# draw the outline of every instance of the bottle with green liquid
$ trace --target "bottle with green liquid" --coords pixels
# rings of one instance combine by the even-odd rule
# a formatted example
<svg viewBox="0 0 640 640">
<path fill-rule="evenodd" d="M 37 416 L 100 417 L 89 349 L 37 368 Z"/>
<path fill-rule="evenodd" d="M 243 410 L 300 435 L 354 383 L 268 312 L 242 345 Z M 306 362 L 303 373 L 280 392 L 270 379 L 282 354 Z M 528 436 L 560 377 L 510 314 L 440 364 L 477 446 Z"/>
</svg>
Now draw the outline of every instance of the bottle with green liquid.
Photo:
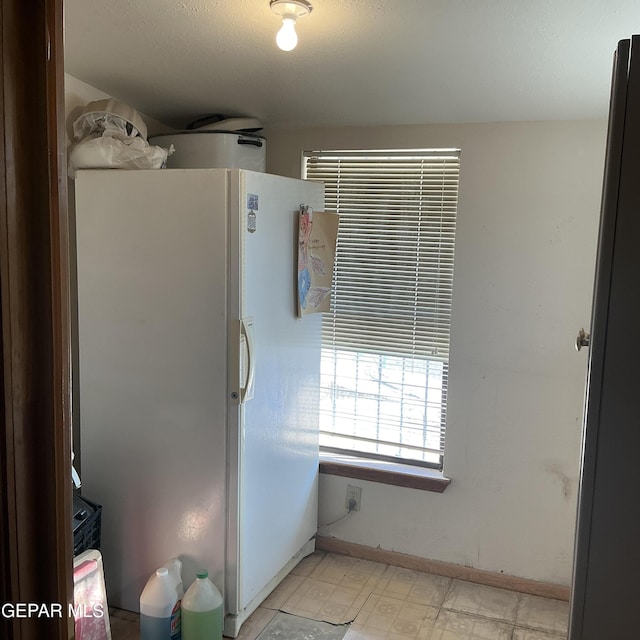
<svg viewBox="0 0 640 640">
<path fill-rule="evenodd" d="M 208 571 L 202 570 L 197 573 L 197 578 L 187 591 L 182 600 L 182 640 L 221 640 L 223 625 L 223 600 L 221 594 L 208 577 Z"/>
</svg>

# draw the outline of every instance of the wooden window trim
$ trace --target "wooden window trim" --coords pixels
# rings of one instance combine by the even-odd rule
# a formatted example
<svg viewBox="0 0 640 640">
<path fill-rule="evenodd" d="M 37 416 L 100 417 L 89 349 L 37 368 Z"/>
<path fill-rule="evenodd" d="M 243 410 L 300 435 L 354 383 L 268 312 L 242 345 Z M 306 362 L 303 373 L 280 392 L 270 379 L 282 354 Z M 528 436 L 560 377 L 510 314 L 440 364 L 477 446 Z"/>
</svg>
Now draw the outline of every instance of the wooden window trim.
<svg viewBox="0 0 640 640">
<path fill-rule="evenodd" d="M 371 460 L 364 458 L 357 458 L 343 457 L 334 455 L 326 456 L 321 453 L 319 467 L 320 473 L 385 484 L 439 493 L 443 493 L 452 481 L 437 471 L 425 468 L 402 464 L 385 464 L 384 467 Z"/>
</svg>

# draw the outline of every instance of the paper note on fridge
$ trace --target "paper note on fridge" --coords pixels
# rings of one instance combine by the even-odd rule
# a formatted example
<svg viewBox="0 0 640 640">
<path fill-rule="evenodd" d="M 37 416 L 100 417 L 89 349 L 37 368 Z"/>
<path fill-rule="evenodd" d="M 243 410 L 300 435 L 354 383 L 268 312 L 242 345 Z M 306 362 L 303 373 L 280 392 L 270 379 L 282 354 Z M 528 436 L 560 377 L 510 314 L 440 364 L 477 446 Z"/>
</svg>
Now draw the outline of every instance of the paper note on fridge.
<svg viewBox="0 0 640 640">
<path fill-rule="evenodd" d="M 335 255 L 339 218 L 337 214 L 307 210 L 302 210 L 299 215 L 298 274 L 298 315 L 301 317 L 308 314 L 328 312 L 330 308 L 330 297 Z"/>
</svg>

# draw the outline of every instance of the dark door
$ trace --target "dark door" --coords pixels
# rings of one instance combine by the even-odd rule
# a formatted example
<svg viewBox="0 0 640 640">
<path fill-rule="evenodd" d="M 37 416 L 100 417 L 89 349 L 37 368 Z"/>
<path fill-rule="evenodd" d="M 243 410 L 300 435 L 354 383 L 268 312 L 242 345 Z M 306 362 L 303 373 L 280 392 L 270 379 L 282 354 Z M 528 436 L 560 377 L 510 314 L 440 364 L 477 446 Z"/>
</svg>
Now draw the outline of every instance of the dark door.
<svg viewBox="0 0 640 640">
<path fill-rule="evenodd" d="M 634 333 L 640 329 L 640 35 L 621 42 L 615 54 L 601 218 L 594 294 L 583 440 L 583 449 L 569 640 L 625 640 L 638 635 L 638 595 L 637 578 L 640 567 L 640 421 L 636 408 L 640 395 L 640 341 Z"/>
</svg>

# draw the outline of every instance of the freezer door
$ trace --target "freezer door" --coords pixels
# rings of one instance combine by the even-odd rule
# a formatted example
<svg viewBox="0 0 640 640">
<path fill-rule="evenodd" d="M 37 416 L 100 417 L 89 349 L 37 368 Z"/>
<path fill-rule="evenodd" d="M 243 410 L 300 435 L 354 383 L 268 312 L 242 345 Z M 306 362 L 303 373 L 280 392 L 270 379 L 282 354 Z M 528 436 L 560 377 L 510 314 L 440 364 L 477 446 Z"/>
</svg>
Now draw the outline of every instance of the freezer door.
<svg viewBox="0 0 640 640">
<path fill-rule="evenodd" d="M 318 210 L 323 208 L 324 187 L 320 184 L 252 172 L 232 171 L 230 192 L 232 205 L 230 229 L 234 229 L 238 248 L 237 261 L 231 268 L 233 282 L 229 291 L 238 296 L 230 305 L 231 331 L 241 332 L 242 320 L 251 319 L 251 334 L 243 340 L 249 347 L 248 362 L 241 368 L 232 360 L 229 367 L 232 380 L 246 380 L 250 373 L 252 397 L 242 402 L 243 390 L 238 388 L 237 399 L 230 398 L 230 459 L 235 461 L 238 469 L 230 469 L 229 479 L 231 516 L 229 524 L 227 574 L 227 604 L 230 614 L 239 614 L 266 596 L 274 579 L 315 534 L 317 526 L 318 440 L 318 417 L 321 319 L 319 315 L 297 318 L 296 295 L 298 209 L 302 202 Z"/>
</svg>

